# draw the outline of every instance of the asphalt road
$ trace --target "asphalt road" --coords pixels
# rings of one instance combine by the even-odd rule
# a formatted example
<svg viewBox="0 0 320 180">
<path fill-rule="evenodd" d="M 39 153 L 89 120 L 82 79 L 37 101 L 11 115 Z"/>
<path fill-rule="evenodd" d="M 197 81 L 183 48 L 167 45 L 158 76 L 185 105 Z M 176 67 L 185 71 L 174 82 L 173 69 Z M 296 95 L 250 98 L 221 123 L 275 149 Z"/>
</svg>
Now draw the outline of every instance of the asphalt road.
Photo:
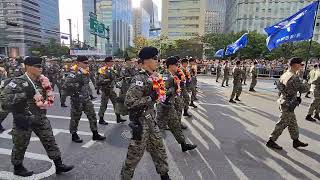
<svg viewBox="0 0 320 180">
<path fill-rule="evenodd" d="M 320 158 L 319 151 L 320 147 L 319 122 L 313 123 L 303 120 L 312 99 L 303 99 L 303 103 L 296 110 L 298 122 L 300 127 L 300 140 L 310 143 L 308 147 L 299 151 L 292 147 L 292 142 L 286 129 L 277 142 L 284 147 L 284 151 L 275 151 L 267 148 L 265 144 L 280 114 L 276 102 L 276 92 L 272 80 L 259 80 L 255 93 L 248 93 L 248 85 L 243 87 L 244 91 L 240 98 L 242 102 L 234 105 L 229 104 L 228 101 L 232 88 L 223 88 L 215 82 L 215 78 L 208 76 L 198 77 L 199 87 L 197 109 L 190 108 L 190 112 L 194 117 L 182 120 L 189 127 L 184 132 L 188 141 L 197 144 L 198 148 L 194 151 L 183 153 L 170 132 L 163 133 L 168 154 L 170 170 L 169 175 L 175 180 L 185 179 L 190 180 L 228 180 L 239 179 L 244 180 L 249 179 L 258 180 L 297 179 L 312 180 L 320 178 L 319 165 Z M 91 134 L 85 114 L 79 126 L 79 133 L 85 142 L 81 144 L 72 143 L 68 133 L 70 108 L 60 108 L 59 98 L 56 98 L 56 106 L 49 110 L 48 116 L 54 129 L 55 137 L 62 152 L 64 163 L 75 165 L 75 169 L 69 173 L 57 176 L 54 173 L 54 167 L 48 158 L 39 140 L 34 135 L 28 148 L 24 164 L 29 170 L 33 170 L 36 175 L 27 179 L 90 180 L 117 180 L 125 157 L 130 136 L 130 131 L 126 123 L 122 124 L 116 124 L 112 106 L 110 104 L 105 118 L 112 123 L 107 126 L 99 126 L 99 132 L 108 136 L 105 142 L 91 142 Z M 11 114 L 2 125 L 8 130 L 0 135 L 0 179 L 22 179 L 12 175 L 13 168 L 10 162 L 10 155 L 12 147 L 11 138 L 8 132 L 12 126 L 12 119 Z M 146 152 L 135 172 L 134 180 L 156 180 L 160 179 L 155 170 L 153 163 L 149 154 Z M 96 112 L 98 112 L 100 103 L 100 97 L 94 102 Z"/>
</svg>

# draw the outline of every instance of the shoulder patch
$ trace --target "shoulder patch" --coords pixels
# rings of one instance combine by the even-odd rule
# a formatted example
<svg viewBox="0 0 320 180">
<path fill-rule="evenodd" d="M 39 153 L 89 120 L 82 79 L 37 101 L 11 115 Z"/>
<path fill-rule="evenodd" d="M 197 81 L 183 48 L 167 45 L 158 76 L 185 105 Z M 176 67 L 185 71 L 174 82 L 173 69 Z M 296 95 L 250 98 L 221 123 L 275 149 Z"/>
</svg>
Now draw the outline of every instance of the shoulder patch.
<svg viewBox="0 0 320 180">
<path fill-rule="evenodd" d="M 166 80 L 164 81 L 168 80 L 168 77 L 167 76 L 163 76 L 163 80 Z"/>
<path fill-rule="evenodd" d="M 28 82 L 25 82 L 21 84 L 25 87 L 28 87 L 29 83 L 28 85 Z"/>
<path fill-rule="evenodd" d="M 8 85 L 9 86 L 13 88 L 14 88 L 18 85 L 17 84 L 11 81 Z"/>
<path fill-rule="evenodd" d="M 141 87 L 141 85 L 142 87 L 144 83 L 141 81 L 136 81 L 135 85 L 136 83 L 136 85 Z"/>
<path fill-rule="evenodd" d="M 75 78 L 75 75 L 71 73 L 68 75 L 72 78 Z"/>
</svg>

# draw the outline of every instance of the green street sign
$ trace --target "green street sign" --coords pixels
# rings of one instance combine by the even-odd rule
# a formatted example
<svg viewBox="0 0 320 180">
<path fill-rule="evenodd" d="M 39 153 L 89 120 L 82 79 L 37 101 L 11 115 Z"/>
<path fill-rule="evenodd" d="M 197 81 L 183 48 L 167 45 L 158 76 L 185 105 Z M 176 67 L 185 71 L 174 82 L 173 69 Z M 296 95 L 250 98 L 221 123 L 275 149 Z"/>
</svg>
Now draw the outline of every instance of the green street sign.
<svg viewBox="0 0 320 180">
<path fill-rule="evenodd" d="M 105 25 L 97 20 L 97 16 L 93 13 L 91 13 L 89 14 L 90 18 L 89 22 L 90 26 L 90 33 L 104 38 L 105 36 Z"/>
</svg>

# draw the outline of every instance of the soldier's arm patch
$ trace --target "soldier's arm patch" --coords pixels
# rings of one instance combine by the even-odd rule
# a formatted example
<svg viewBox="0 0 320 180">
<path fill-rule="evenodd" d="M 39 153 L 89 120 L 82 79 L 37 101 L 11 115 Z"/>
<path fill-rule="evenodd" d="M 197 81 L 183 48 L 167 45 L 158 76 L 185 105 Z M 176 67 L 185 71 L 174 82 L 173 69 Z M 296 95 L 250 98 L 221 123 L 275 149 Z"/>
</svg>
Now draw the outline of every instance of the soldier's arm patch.
<svg viewBox="0 0 320 180">
<path fill-rule="evenodd" d="M 11 82 L 7 85 L 13 88 L 14 88 L 18 85 L 16 83 L 12 82 Z"/>
<path fill-rule="evenodd" d="M 142 87 L 143 86 L 143 82 L 141 81 L 136 81 L 136 83 L 134 83 L 138 86 Z"/>
<path fill-rule="evenodd" d="M 25 87 L 28 87 L 28 82 L 25 82 L 21 84 Z"/>
</svg>

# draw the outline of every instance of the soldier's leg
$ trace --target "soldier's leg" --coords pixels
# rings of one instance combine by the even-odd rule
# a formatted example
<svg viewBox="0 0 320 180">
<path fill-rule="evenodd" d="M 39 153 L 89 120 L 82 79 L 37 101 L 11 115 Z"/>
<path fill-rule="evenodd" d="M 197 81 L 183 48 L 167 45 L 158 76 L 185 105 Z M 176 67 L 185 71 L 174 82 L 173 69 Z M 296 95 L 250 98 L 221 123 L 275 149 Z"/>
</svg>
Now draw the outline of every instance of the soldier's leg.
<svg viewBox="0 0 320 180">
<path fill-rule="evenodd" d="M 295 114 L 294 113 L 293 111 L 290 117 L 290 119 L 288 119 L 288 130 L 292 140 L 298 140 L 299 138 L 299 130 Z"/>
<path fill-rule="evenodd" d="M 23 164 L 24 156 L 30 141 L 32 131 L 31 128 L 21 128 L 17 127 L 15 121 L 13 124 L 12 139 L 13 145 L 11 157 L 11 161 L 14 166 L 22 165 Z"/>
<path fill-rule="evenodd" d="M 311 104 L 309 108 L 307 116 L 308 115 L 314 115 L 312 114 L 316 111 L 314 110 L 317 110 L 320 104 L 320 97 L 316 98 L 315 96 L 315 98 Z M 318 112 L 314 113 L 317 114 L 317 113 Z"/>
<path fill-rule="evenodd" d="M 71 118 L 69 128 L 71 134 L 77 133 L 78 129 L 78 125 L 81 118 L 83 107 L 82 102 L 81 104 L 73 101 L 72 99 L 71 102 Z"/>
<path fill-rule="evenodd" d="M 226 86 L 229 86 L 229 76 L 227 76 L 226 79 Z"/>
<path fill-rule="evenodd" d="M 89 121 L 91 131 L 93 132 L 97 131 L 97 120 L 95 112 L 93 103 L 89 100 L 84 103 L 84 113 L 86 114 Z"/>
<path fill-rule="evenodd" d="M 5 130 L 2 125 L 2 123 L 6 118 L 8 116 L 9 112 L 5 111 L 0 111 L 0 133 L 4 131 Z"/>
<path fill-rule="evenodd" d="M 174 107 L 171 107 L 166 115 L 168 120 L 167 122 L 170 129 L 170 130 L 175 138 L 179 144 L 181 144 L 185 143 L 185 137 L 182 130 L 181 125 L 181 123 L 178 117 L 176 110 L 175 111 Z"/>
<path fill-rule="evenodd" d="M 48 157 L 52 160 L 56 160 L 61 158 L 61 153 L 59 148 L 55 140 L 50 122 L 46 117 L 39 119 L 33 123 L 32 129 L 39 138 L 47 153 Z"/>
<path fill-rule="evenodd" d="M 242 86 L 241 81 L 237 86 L 237 88 L 236 97 L 240 97 L 240 96 L 242 92 Z"/>
<path fill-rule="evenodd" d="M 270 138 L 272 141 L 276 141 L 282 133 L 284 129 L 288 126 L 288 122 L 291 117 L 292 119 L 292 113 L 287 111 L 282 111 L 280 117 L 280 119 L 275 126 L 275 127 L 270 137 Z"/>
<path fill-rule="evenodd" d="M 191 90 L 191 102 L 195 101 L 196 99 L 196 89 L 194 86 Z"/>
<path fill-rule="evenodd" d="M 166 150 L 164 145 L 163 140 L 161 136 L 158 128 L 154 128 L 155 132 L 154 133 L 150 133 L 149 138 L 147 142 L 147 147 L 146 145 L 147 150 L 150 154 L 155 165 L 157 173 L 161 175 L 164 175 L 168 173 L 169 169 L 167 160 L 168 158 L 167 157 Z"/>
<path fill-rule="evenodd" d="M 143 128 L 144 128 L 141 141 L 131 139 L 129 144 L 127 154 L 126 159 L 123 165 L 121 172 L 121 180 L 131 180 L 134 174 L 135 169 L 143 156 L 146 146 L 147 139 L 149 138 L 149 133 L 147 132 L 146 125 L 144 125 Z"/>
<path fill-rule="evenodd" d="M 225 83 L 226 79 L 224 75 L 222 82 L 222 85 L 220 86 L 224 86 L 224 81 Z"/>
<path fill-rule="evenodd" d="M 234 99 L 234 98 L 236 94 L 237 89 L 236 84 L 234 84 L 232 92 L 230 99 Z"/>
<path fill-rule="evenodd" d="M 167 117 L 166 119 L 167 112 L 165 108 L 166 107 L 162 107 L 164 106 L 160 104 L 157 104 L 157 114 L 156 118 L 158 126 L 161 130 L 165 130 L 167 126 Z"/>
<path fill-rule="evenodd" d="M 99 115 L 100 118 L 103 118 L 104 116 L 104 114 L 107 109 L 107 107 L 109 99 L 109 95 L 107 95 L 104 91 L 101 96 L 101 102 L 98 115 Z"/>
<path fill-rule="evenodd" d="M 117 100 L 117 94 L 113 91 L 111 91 L 110 96 L 109 95 L 110 99 L 111 103 L 112 102 L 114 109 L 114 111 L 116 115 L 119 114 L 120 114 L 119 108 Z"/>
<path fill-rule="evenodd" d="M 220 76 L 217 72 L 216 77 L 216 82 L 218 82 L 219 76 Z"/>
<path fill-rule="evenodd" d="M 190 99 L 189 92 L 188 94 L 187 90 L 184 90 L 182 95 L 183 95 L 184 110 L 184 113 L 187 113 L 189 108 Z"/>
</svg>

